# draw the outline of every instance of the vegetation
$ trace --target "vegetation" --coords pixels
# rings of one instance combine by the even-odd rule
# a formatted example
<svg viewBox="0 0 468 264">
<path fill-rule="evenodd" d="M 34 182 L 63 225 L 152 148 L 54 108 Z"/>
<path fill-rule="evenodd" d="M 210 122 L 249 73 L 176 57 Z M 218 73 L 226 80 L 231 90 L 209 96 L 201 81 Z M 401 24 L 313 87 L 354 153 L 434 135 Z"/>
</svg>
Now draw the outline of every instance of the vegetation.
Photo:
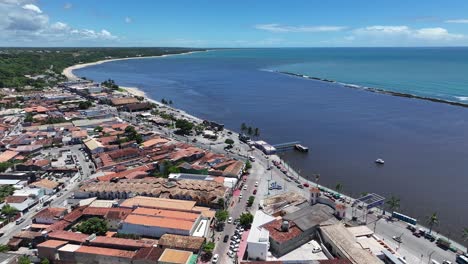
<svg viewBox="0 0 468 264">
<path fill-rule="evenodd" d="M 33 122 L 34 120 L 33 121 L 33 117 L 32 113 L 26 113 L 25 117 L 24 122 Z"/>
<path fill-rule="evenodd" d="M 468 241 L 468 227 L 465 227 L 463 230 L 462 236 L 463 240 L 464 241 Z"/>
<path fill-rule="evenodd" d="M 258 138 L 260 135 L 260 133 L 259 128 L 255 128 L 254 130 L 254 134 L 253 135 Z"/>
<path fill-rule="evenodd" d="M 24 256 L 19 257 L 17 263 L 20 264 L 31 264 L 31 262 L 28 256 L 24 255 Z"/>
<path fill-rule="evenodd" d="M 253 130 L 252 127 L 249 126 L 247 129 L 247 134 L 251 136 L 253 134 Z"/>
<path fill-rule="evenodd" d="M 3 253 L 9 251 L 9 246 L 7 245 L 2 244 L 1 246 L 0 244 L 0 252 Z"/>
<path fill-rule="evenodd" d="M 121 238 L 132 239 L 137 240 L 141 239 L 141 236 L 137 234 L 129 234 L 121 233 L 117 233 L 113 236 L 119 238 Z"/>
<path fill-rule="evenodd" d="M 386 201 L 386 203 L 388 207 L 392 212 L 398 209 L 399 209 L 400 205 L 400 199 L 392 195 L 388 201 Z"/>
<path fill-rule="evenodd" d="M 429 229 L 430 227 L 429 233 L 431 233 L 434 226 L 439 224 L 439 221 L 438 216 L 436 212 L 433 213 L 433 214 L 429 216 L 427 220 L 427 224 L 429 225 Z"/>
<path fill-rule="evenodd" d="M 173 101 L 171 100 L 167 100 L 164 98 L 162 98 L 161 101 L 162 104 L 167 105 L 173 105 Z"/>
<path fill-rule="evenodd" d="M 106 221 L 100 218 L 96 217 L 93 217 L 89 219 L 80 223 L 80 224 L 76 226 L 76 231 L 78 231 L 87 234 L 105 235 L 108 230 L 108 225 Z"/>
<path fill-rule="evenodd" d="M 229 216 L 229 215 L 228 211 L 224 210 L 218 210 L 215 215 L 215 217 L 218 223 L 222 223 L 226 221 Z"/>
<path fill-rule="evenodd" d="M 245 132 L 247 129 L 247 125 L 244 123 L 242 123 L 241 126 L 241 132 Z"/>
<path fill-rule="evenodd" d="M 112 89 L 113 90 L 118 90 L 119 88 L 119 87 L 115 82 L 114 80 L 110 79 L 108 79 L 101 83 L 102 86 L 108 88 Z"/>
<path fill-rule="evenodd" d="M 251 207 L 254 202 L 255 198 L 254 196 L 250 196 L 248 200 L 247 205 L 249 207 Z"/>
<path fill-rule="evenodd" d="M 127 126 L 125 129 L 125 134 L 128 141 L 132 141 L 134 140 L 139 144 L 143 142 L 143 138 L 136 130 L 133 126 Z"/>
<path fill-rule="evenodd" d="M 155 56 L 167 54 L 174 54 L 196 50 L 194 49 L 180 48 L 130 48 L 0 48 L 0 88 L 5 87 L 20 88 L 26 86 L 31 86 L 36 89 L 42 89 L 42 88 L 66 79 L 61 74 L 64 68 L 80 63 L 87 63 L 112 58 L 120 58 L 142 56 Z M 24 75 L 36 76 L 33 78 L 29 78 Z"/>
<path fill-rule="evenodd" d="M 247 160 L 245 165 L 245 169 L 248 170 L 252 168 L 252 165 L 250 161 L 248 160 Z"/>
<path fill-rule="evenodd" d="M 341 193 L 341 192 L 343 189 L 343 185 L 341 183 L 337 183 L 335 187 L 335 190 L 340 193 Z"/>
<path fill-rule="evenodd" d="M 193 129 L 194 125 L 192 122 L 182 119 L 178 119 L 175 124 L 177 128 L 178 128 L 180 133 L 184 135 L 189 134 L 190 134 L 191 130 Z"/>
<path fill-rule="evenodd" d="M 7 204 L 3 206 L 1 210 L 1 213 L 5 215 L 9 218 L 16 215 L 18 213 L 18 209 L 8 204 Z"/>
<path fill-rule="evenodd" d="M 6 170 L 14 165 L 12 162 L 6 161 L 8 162 L 0 162 L 0 172 L 5 172 Z"/>
<path fill-rule="evenodd" d="M 0 203 L 3 202 L 4 198 L 13 194 L 15 189 L 14 188 L 12 185 L 3 185 L 1 186 L 0 187 Z"/>
<path fill-rule="evenodd" d="M 43 258 L 40 263 L 41 264 L 49 264 L 50 262 L 47 258 Z"/>
<path fill-rule="evenodd" d="M 161 168 L 159 172 L 154 172 L 152 175 L 156 177 L 159 177 L 166 178 L 172 173 L 180 173 L 180 170 L 177 165 L 168 160 L 164 160 L 161 164 L 160 168 Z"/>
<path fill-rule="evenodd" d="M 203 252 L 204 252 L 202 256 L 202 260 L 205 262 L 210 260 L 212 256 L 213 251 L 215 247 L 215 243 L 211 242 L 206 242 L 203 246 Z"/>
<path fill-rule="evenodd" d="M 220 207 L 224 209 L 225 204 L 225 200 L 223 198 L 219 198 L 217 203 Z"/>
<path fill-rule="evenodd" d="M 253 217 L 254 218 L 252 214 L 248 212 L 247 213 L 243 213 L 241 214 L 239 220 L 240 218 L 240 224 L 243 226 L 250 226 L 253 221 Z"/>
<path fill-rule="evenodd" d="M 89 101 L 84 101 L 79 103 L 79 108 L 83 110 L 90 108 L 92 105 L 93 104 Z"/>
<path fill-rule="evenodd" d="M 234 144 L 234 140 L 233 140 L 229 138 L 225 140 L 225 143 L 232 146 Z"/>
<path fill-rule="evenodd" d="M 102 132 L 103 131 L 103 127 L 99 126 L 98 126 L 94 128 L 94 131 L 98 132 Z"/>
</svg>

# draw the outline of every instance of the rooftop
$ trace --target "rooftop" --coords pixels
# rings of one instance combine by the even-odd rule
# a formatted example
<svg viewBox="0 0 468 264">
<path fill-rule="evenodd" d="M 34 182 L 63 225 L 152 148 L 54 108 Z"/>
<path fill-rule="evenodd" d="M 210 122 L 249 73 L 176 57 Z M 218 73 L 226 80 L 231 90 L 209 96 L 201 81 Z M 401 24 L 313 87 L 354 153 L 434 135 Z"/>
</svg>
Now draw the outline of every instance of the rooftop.
<svg viewBox="0 0 468 264">
<path fill-rule="evenodd" d="M 186 264 L 191 257 L 193 252 L 170 249 L 165 249 L 158 261 L 160 262 L 167 263 L 182 264 Z"/>
<path fill-rule="evenodd" d="M 282 219 L 278 219 L 276 220 L 268 223 L 262 226 L 267 230 L 268 230 L 270 234 L 270 238 L 271 238 L 279 243 L 283 243 L 288 241 L 298 236 L 304 232 L 292 221 L 289 222 L 289 230 L 287 231 L 282 231 L 281 228 L 283 221 Z"/>
<path fill-rule="evenodd" d="M 196 251 L 202 247 L 205 240 L 205 238 L 201 237 L 185 236 L 170 234 L 163 234 L 165 235 L 161 236 L 158 242 L 158 245 L 163 247 L 174 248 L 183 248 L 183 249 Z"/>
<path fill-rule="evenodd" d="M 68 243 L 69 242 L 65 241 L 51 239 L 37 245 L 37 247 L 53 248 L 57 248 Z"/>
<path fill-rule="evenodd" d="M 106 248 L 87 246 L 82 246 L 75 251 L 76 252 L 89 254 L 96 255 L 101 255 L 117 257 L 124 258 L 132 258 L 135 256 L 135 252 L 131 251 L 121 250 Z"/>
</svg>

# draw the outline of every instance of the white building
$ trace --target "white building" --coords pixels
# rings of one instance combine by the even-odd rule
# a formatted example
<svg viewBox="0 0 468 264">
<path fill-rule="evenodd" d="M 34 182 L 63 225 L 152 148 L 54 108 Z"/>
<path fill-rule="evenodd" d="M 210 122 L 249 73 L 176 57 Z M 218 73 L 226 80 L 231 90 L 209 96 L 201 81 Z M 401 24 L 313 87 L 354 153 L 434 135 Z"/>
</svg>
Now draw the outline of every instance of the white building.
<svg viewBox="0 0 468 264">
<path fill-rule="evenodd" d="M 266 260 L 269 248 L 269 231 L 262 227 L 261 226 L 276 219 L 271 216 L 266 214 L 262 211 L 257 211 L 255 215 L 249 235 L 247 239 L 247 245 L 248 259 L 257 260 Z"/>
</svg>

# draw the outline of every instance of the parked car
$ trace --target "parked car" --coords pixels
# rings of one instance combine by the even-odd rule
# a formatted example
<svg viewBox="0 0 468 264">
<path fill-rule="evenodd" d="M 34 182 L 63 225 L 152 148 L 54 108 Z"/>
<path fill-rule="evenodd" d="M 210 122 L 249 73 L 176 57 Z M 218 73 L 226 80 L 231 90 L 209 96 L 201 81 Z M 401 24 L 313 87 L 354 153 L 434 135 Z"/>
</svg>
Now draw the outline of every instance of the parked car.
<svg viewBox="0 0 468 264">
<path fill-rule="evenodd" d="M 414 231 L 416 232 L 413 232 L 413 235 L 417 237 L 421 237 L 421 235 L 418 231 Z"/>
<path fill-rule="evenodd" d="M 301 189 L 304 189 L 304 186 L 300 184 L 298 184 L 297 187 Z"/>
<path fill-rule="evenodd" d="M 212 263 L 217 263 L 219 259 L 219 255 L 217 254 L 215 254 L 212 258 Z"/>
<path fill-rule="evenodd" d="M 309 187 L 309 184 L 308 183 L 304 183 L 303 186 L 305 187 Z"/>
<path fill-rule="evenodd" d="M 229 235 L 225 235 L 223 241 L 224 243 L 228 242 L 229 238 Z"/>
<path fill-rule="evenodd" d="M 254 196 L 257 192 L 257 189 L 254 189 L 253 192 Z"/>
<path fill-rule="evenodd" d="M 227 254 L 230 258 L 233 258 L 235 255 L 236 254 L 232 251 L 230 249 Z"/>
<path fill-rule="evenodd" d="M 257 180 L 255 183 L 255 187 L 258 187 L 259 184 Z"/>
<path fill-rule="evenodd" d="M 228 223 L 231 224 L 233 220 L 233 218 L 231 217 L 228 218 Z"/>
<path fill-rule="evenodd" d="M 23 218 L 19 218 L 21 219 L 17 219 L 15 223 L 17 224 L 15 225 L 18 225 L 24 222 L 26 220 Z"/>
</svg>

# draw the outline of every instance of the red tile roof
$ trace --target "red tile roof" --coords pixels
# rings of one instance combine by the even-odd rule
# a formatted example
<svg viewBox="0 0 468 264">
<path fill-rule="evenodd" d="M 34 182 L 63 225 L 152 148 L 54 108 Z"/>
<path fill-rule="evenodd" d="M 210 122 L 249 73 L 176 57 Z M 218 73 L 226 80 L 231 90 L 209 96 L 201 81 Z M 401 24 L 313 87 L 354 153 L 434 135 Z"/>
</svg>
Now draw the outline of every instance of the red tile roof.
<svg viewBox="0 0 468 264">
<path fill-rule="evenodd" d="M 95 247 L 85 246 L 81 246 L 80 248 L 75 251 L 75 253 L 85 253 L 95 255 L 101 255 L 117 257 L 124 258 L 130 258 L 130 259 L 134 257 L 136 253 L 132 251 L 121 250 L 106 248 Z"/>
<path fill-rule="evenodd" d="M 289 231 L 285 232 L 281 231 L 281 226 L 283 221 L 282 219 L 278 219 L 278 220 L 273 221 L 262 226 L 270 232 L 270 238 L 271 238 L 279 243 L 287 242 L 288 241 L 300 235 L 303 231 L 297 227 L 297 226 L 293 221 L 289 221 Z"/>
<path fill-rule="evenodd" d="M 37 247 L 52 248 L 57 248 L 68 243 L 69 242 L 65 241 L 51 239 L 37 245 Z"/>
<path fill-rule="evenodd" d="M 48 237 L 52 239 L 68 241 L 78 243 L 84 243 L 89 236 L 90 235 L 85 234 L 72 232 L 64 231 L 55 231 L 48 234 Z"/>
<path fill-rule="evenodd" d="M 55 218 L 57 219 L 61 217 L 67 210 L 68 209 L 63 208 L 57 208 L 47 207 L 39 212 L 33 217 L 36 218 Z"/>
<path fill-rule="evenodd" d="M 26 196 L 8 196 L 6 197 L 5 198 L 5 202 L 9 204 L 12 203 L 21 203 L 28 199 L 28 197 Z"/>
</svg>

